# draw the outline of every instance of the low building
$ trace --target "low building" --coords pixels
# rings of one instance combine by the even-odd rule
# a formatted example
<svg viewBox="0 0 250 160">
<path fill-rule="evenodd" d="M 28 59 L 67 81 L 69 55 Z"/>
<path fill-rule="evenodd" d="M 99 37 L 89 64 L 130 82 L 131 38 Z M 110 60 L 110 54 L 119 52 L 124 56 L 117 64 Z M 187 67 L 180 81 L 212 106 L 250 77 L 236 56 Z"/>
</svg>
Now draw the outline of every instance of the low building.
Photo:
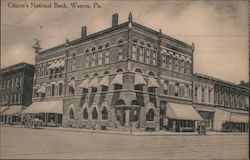
<svg viewBox="0 0 250 160">
<path fill-rule="evenodd" d="M 220 79 L 200 74 L 194 74 L 194 94 L 193 105 L 203 118 L 205 120 L 206 128 L 212 130 L 219 131 L 248 132 L 249 118 L 249 87 L 246 85 L 239 85 L 229 82 L 224 81 Z"/>
<path fill-rule="evenodd" d="M 0 107 L 1 123 L 6 123 L 17 124 L 21 123 L 21 111 L 31 104 L 32 102 L 32 89 L 33 85 L 34 67 L 33 65 L 25 63 L 21 63 L 1 69 L 0 91 L 1 95 L 0 96 Z"/>
</svg>

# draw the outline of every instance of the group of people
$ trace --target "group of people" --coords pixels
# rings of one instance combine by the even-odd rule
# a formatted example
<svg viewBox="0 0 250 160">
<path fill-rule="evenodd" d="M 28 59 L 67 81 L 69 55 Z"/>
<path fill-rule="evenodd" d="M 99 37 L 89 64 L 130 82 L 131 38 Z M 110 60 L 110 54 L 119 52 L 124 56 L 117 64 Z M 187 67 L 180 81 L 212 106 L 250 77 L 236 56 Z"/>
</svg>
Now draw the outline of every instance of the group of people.
<svg viewBox="0 0 250 160">
<path fill-rule="evenodd" d="M 199 136 L 200 135 L 205 135 L 206 134 L 206 130 L 205 125 L 204 123 L 200 123 L 197 128 Z"/>
</svg>

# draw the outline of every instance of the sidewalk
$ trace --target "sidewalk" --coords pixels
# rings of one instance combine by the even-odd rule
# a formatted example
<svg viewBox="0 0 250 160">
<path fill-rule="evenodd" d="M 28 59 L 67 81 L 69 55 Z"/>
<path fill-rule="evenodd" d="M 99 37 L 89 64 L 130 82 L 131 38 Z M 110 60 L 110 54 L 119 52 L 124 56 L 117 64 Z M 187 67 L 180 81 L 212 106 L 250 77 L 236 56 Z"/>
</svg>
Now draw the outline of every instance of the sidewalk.
<svg viewBox="0 0 250 160">
<path fill-rule="evenodd" d="M 140 131 L 132 131 L 132 133 L 129 131 L 123 131 L 105 130 L 95 130 L 79 128 L 73 128 L 55 127 L 44 127 L 41 129 L 48 130 L 60 131 L 77 132 L 89 133 L 108 134 L 124 135 L 141 136 L 203 136 L 205 135 L 198 135 L 198 133 L 196 132 L 179 132 L 161 131 L 148 132 Z M 249 133 L 247 132 L 223 132 L 207 131 L 205 136 L 223 135 L 246 135 Z M 10 127 L 21 128 L 25 128 L 21 125 L 15 125 L 11 126 L 7 125 L 1 125 L 1 127 Z"/>
</svg>

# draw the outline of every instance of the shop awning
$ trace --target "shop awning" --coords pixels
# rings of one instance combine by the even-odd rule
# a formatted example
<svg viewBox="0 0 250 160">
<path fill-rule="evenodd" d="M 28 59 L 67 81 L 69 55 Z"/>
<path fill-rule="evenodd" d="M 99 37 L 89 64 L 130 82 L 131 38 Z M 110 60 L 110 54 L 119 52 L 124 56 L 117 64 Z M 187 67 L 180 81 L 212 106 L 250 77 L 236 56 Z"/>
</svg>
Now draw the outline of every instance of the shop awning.
<svg viewBox="0 0 250 160">
<path fill-rule="evenodd" d="M 54 68 L 59 68 L 60 62 L 61 61 L 57 61 L 54 66 Z"/>
<path fill-rule="evenodd" d="M 9 108 L 1 113 L 1 115 L 16 115 L 20 114 L 23 107 L 22 105 L 12 105 L 14 106 L 9 106 Z"/>
<path fill-rule="evenodd" d="M 38 89 L 37 93 L 45 93 L 46 92 L 46 88 L 43 84 L 43 86 L 41 86 L 39 90 Z"/>
<path fill-rule="evenodd" d="M 80 85 L 79 88 L 83 88 L 88 89 L 89 83 L 89 79 L 85 79 Z"/>
<path fill-rule="evenodd" d="M 230 121 L 233 122 L 244 123 L 248 123 L 249 121 L 249 116 L 245 114 L 239 114 L 233 113 L 232 112 Z"/>
<path fill-rule="evenodd" d="M 149 77 L 148 80 L 148 87 L 154 87 L 159 88 L 160 87 L 158 83 L 155 78 L 151 77 Z"/>
<path fill-rule="evenodd" d="M 134 80 L 135 85 L 146 85 L 147 84 L 145 80 L 141 74 L 135 74 L 135 82 Z"/>
<path fill-rule="evenodd" d="M 100 82 L 99 85 L 102 86 L 107 86 L 108 88 L 109 84 L 109 77 L 108 76 L 104 76 Z"/>
<path fill-rule="evenodd" d="M 59 65 L 59 67 L 63 67 L 62 68 L 65 66 L 65 60 L 62 60 Z"/>
<path fill-rule="evenodd" d="M 58 100 L 54 101 L 46 101 L 38 102 L 34 102 L 26 109 L 21 113 L 53 113 L 62 114 L 63 112 L 63 104 L 62 100 Z"/>
<path fill-rule="evenodd" d="M 47 68 L 50 69 L 54 69 L 55 68 L 54 65 L 55 67 L 55 62 L 51 63 L 53 64 L 49 64 L 51 65 Z"/>
<path fill-rule="evenodd" d="M 7 106 L 0 106 L 0 114 L 5 111 L 10 107 Z"/>
<path fill-rule="evenodd" d="M 97 88 L 98 86 L 98 77 L 94 77 L 96 78 L 93 78 L 89 85 L 89 87 L 92 87 Z"/>
<path fill-rule="evenodd" d="M 121 73 L 117 74 L 111 83 L 112 85 L 117 84 L 123 85 L 123 74 L 119 74 Z"/>
<path fill-rule="evenodd" d="M 211 106 L 207 106 L 203 105 L 205 106 L 199 105 L 195 105 L 194 103 L 193 107 L 198 111 L 211 112 L 215 112 L 215 108 Z"/>
<path fill-rule="evenodd" d="M 188 120 L 203 120 L 202 118 L 196 111 L 193 107 L 192 105 L 185 104 L 169 103 L 168 102 L 167 113 L 167 118 L 173 119 Z"/>
</svg>

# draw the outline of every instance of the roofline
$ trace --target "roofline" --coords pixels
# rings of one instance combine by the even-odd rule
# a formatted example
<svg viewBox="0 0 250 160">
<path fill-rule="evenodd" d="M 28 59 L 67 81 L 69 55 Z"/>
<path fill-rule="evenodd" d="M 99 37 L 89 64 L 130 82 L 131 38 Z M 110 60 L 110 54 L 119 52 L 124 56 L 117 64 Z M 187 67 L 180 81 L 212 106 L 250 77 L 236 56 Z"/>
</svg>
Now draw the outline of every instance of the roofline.
<svg viewBox="0 0 250 160">
<path fill-rule="evenodd" d="M 24 62 L 20 62 L 22 63 L 19 63 L 12 65 L 6 67 L 1 69 L 1 71 L 0 69 L 1 73 L 6 72 L 10 70 L 13 70 L 18 69 L 22 67 L 24 68 L 28 66 L 34 67 L 34 65 L 29 63 Z"/>
<path fill-rule="evenodd" d="M 87 37 L 82 38 L 74 39 L 76 40 L 69 41 L 69 45 L 75 45 L 79 43 L 87 41 L 91 38 L 94 38 L 102 34 L 111 32 L 121 28 L 126 27 L 128 26 L 128 22 L 124 22 L 126 23 L 122 23 L 115 27 L 112 27 L 99 31 L 86 36 Z M 61 44 L 57 46 L 41 51 L 39 54 L 41 54 L 51 51 L 58 49 L 65 46 L 65 43 Z"/>
<path fill-rule="evenodd" d="M 242 86 L 242 85 L 227 81 L 214 77 L 199 73 L 195 73 L 192 75 L 203 77 L 214 80 L 215 81 L 219 81 L 219 82 L 227 84 L 232 85 L 236 87 L 244 88 L 245 89 L 250 89 L 248 87 L 244 86 Z"/>
</svg>

